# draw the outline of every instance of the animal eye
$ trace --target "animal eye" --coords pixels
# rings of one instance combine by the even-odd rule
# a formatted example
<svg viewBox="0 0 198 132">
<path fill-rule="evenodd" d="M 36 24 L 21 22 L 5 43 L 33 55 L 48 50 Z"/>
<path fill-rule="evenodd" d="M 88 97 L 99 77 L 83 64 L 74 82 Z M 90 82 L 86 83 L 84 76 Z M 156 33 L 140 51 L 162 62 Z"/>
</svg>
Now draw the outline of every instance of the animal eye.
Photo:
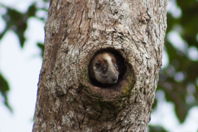
<svg viewBox="0 0 198 132">
<path fill-rule="evenodd" d="M 96 69 L 97 68 L 101 67 L 101 63 L 97 62 L 95 64 Z"/>
</svg>

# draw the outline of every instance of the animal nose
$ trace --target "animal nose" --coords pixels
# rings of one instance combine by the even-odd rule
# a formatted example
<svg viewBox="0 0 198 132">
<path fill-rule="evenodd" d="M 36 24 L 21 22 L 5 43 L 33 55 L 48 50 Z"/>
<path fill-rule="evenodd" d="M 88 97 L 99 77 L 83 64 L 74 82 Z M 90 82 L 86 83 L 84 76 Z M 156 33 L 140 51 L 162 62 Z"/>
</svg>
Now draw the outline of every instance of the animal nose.
<svg viewBox="0 0 198 132">
<path fill-rule="evenodd" d="M 118 78 L 117 77 L 113 77 L 112 80 L 113 83 L 117 83 Z"/>
</svg>

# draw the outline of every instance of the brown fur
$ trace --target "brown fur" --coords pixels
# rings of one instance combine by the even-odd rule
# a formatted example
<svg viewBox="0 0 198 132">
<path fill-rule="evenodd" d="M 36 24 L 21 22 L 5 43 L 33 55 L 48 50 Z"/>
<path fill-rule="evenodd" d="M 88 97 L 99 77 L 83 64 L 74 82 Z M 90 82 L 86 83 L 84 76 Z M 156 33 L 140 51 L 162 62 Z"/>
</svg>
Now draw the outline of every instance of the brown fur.
<svg viewBox="0 0 198 132">
<path fill-rule="evenodd" d="M 91 67 L 91 74 L 92 78 L 98 82 L 98 83 L 105 84 L 116 84 L 118 81 L 119 73 L 117 65 L 116 58 L 112 53 L 108 53 L 104 52 L 105 53 L 100 53 L 97 55 L 95 57 L 92 61 L 91 65 L 90 69 Z"/>
</svg>

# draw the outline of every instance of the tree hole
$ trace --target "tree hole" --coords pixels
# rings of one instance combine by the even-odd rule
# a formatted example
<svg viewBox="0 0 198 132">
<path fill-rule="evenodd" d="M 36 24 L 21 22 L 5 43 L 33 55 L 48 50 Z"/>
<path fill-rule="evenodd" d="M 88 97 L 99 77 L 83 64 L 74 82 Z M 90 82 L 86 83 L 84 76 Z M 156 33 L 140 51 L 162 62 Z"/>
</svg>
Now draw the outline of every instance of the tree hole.
<svg viewBox="0 0 198 132">
<path fill-rule="evenodd" d="M 91 59 L 91 60 L 88 67 L 88 71 L 90 82 L 95 86 L 103 88 L 114 88 L 114 86 L 118 85 L 124 78 L 124 76 L 127 70 L 126 62 L 124 58 L 119 51 L 116 50 L 112 48 L 104 48 L 106 49 L 102 49 L 96 52 Z"/>
</svg>

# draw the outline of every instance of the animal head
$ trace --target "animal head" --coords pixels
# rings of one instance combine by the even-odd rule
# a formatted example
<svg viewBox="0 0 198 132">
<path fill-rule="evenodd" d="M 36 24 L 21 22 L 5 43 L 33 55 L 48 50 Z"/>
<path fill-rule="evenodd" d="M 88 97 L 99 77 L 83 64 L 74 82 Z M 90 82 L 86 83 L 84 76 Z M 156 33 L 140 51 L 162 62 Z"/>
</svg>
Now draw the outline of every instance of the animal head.
<svg viewBox="0 0 198 132">
<path fill-rule="evenodd" d="M 97 54 L 93 60 L 92 65 L 93 78 L 98 82 L 102 84 L 116 84 L 118 82 L 119 74 L 118 66 L 116 61 L 117 61 L 115 56 L 111 53 L 99 53 L 98 56 Z"/>
</svg>

